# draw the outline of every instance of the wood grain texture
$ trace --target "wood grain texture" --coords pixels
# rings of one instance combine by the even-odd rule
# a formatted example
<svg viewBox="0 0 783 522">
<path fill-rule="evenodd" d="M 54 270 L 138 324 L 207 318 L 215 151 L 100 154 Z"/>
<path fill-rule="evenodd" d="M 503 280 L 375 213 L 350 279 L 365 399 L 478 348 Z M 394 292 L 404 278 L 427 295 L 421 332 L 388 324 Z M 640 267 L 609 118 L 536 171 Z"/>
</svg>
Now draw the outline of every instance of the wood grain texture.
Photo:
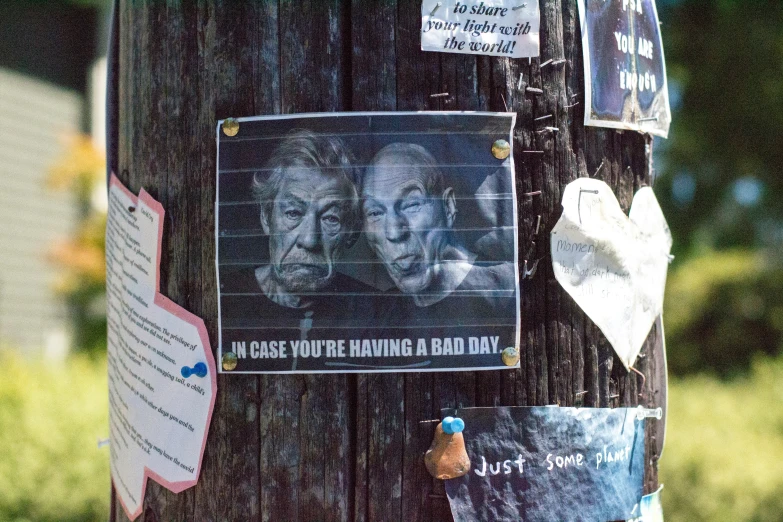
<svg viewBox="0 0 783 522">
<path fill-rule="evenodd" d="M 118 10 L 118 176 L 134 193 L 144 186 L 166 208 L 160 289 L 176 302 L 204 318 L 214 348 L 217 343 L 217 290 L 214 270 L 215 126 L 218 119 L 231 116 L 328 111 L 459 110 L 516 111 L 514 146 L 518 200 L 520 261 L 539 262 L 534 276 L 522 280 L 521 368 L 509 371 L 356 375 L 276 376 L 222 375 L 199 484 L 176 496 L 150 480 L 141 521 L 292 521 L 337 520 L 414 522 L 451 519 L 443 484 L 428 476 L 422 458 L 433 437 L 434 422 L 443 407 L 561 404 L 610 407 L 659 404 L 666 399 L 661 327 L 654 325 L 637 365 L 647 380 L 625 370 L 602 334 L 555 281 L 549 255 L 549 233 L 562 212 L 560 202 L 565 185 L 580 176 L 592 176 L 609 183 L 627 213 L 635 190 L 650 183 L 650 139 L 635 133 L 583 127 L 584 79 L 578 15 L 574 1 L 541 0 L 541 59 L 509 59 L 422 52 L 420 48 L 420 0 L 199 0 L 166 2 L 122 0 Z M 645 491 L 656 490 L 662 423 L 648 422 Z M 127 520 L 113 493 L 112 520 Z M 538 64 L 551 58 L 565 63 L 540 68 Z M 540 96 L 525 91 L 526 86 L 544 90 Z M 534 118 L 550 114 L 553 118 L 537 123 Z M 547 125 L 559 128 L 556 133 L 541 130 Z M 541 189 L 540 197 L 523 195 Z"/>
</svg>

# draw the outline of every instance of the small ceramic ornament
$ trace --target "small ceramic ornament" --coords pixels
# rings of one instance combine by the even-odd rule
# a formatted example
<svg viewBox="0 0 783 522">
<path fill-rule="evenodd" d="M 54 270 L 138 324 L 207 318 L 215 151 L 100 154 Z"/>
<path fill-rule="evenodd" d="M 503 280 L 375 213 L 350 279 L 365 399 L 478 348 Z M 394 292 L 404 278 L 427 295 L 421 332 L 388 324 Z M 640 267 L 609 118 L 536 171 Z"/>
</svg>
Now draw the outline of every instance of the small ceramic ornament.
<svg viewBox="0 0 783 522">
<path fill-rule="evenodd" d="M 437 479 L 443 480 L 456 478 L 466 475 L 470 469 L 470 461 L 465 448 L 465 444 L 462 432 L 465 426 L 461 418 L 446 417 L 436 428 L 435 436 L 431 446 L 425 455 L 425 464 L 430 474 Z"/>
</svg>

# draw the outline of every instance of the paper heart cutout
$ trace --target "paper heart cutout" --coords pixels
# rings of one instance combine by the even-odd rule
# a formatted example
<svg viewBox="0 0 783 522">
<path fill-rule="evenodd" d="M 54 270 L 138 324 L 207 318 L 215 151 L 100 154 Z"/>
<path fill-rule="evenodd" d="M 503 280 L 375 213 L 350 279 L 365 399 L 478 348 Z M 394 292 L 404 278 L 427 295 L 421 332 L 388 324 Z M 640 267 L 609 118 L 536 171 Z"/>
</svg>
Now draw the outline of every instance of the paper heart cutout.
<svg viewBox="0 0 783 522">
<path fill-rule="evenodd" d="M 148 477 L 176 493 L 196 484 L 199 477 L 207 434 L 214 406 L 217 387 L 217 371 L 204 322 L 159 293 L 159 272 L 164 210 L 143 188 L 137 198 L 112 174 L 109 189 L 109 206 L 106 235 L 109 408 L 111 475 L 118 497 L 129 519 L 133 520 L 141 514 Z"/>
<path fill-rule="evenodd" d="M 563 213 L 551 233 L 551 252 L 555 278 L 604 334 L 627 369 L 633 365 L 655 320 L 662 312 L 665 285 L 672 241 L 670 230 L 651 187 L 643 187 L 635 194 L 629 216 L 624 214 L 612 190 L 603 181 L 587 178 L 579 178 L 566 186 L 562 201 Z"/>
</svg>

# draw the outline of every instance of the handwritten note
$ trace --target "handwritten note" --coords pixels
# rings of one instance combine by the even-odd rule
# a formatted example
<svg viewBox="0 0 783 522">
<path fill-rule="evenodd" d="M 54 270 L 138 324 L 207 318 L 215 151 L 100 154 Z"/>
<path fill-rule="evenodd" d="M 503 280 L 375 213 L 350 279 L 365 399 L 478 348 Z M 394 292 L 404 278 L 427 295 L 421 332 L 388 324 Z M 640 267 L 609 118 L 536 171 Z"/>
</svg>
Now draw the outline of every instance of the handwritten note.
<svg viewBox="0 0 783 522">
<path fill-rule="evenodd" d="M 634 408 L 607 409 L 593 408 L 527 407 L 502 407 L 498 408 L 469 408 L 444 411 L 444 415 L 458 415 L 465 423 L 463 434 L 471 464 L 470 472 L 461 478 L 446 480 L 446 490 L 455 521 L 498 520 L 624 520 L 632 517 L 641 496 L 644 467 L 644 420 L 638 420 Z"/>
<path fill-rule="evenodd" d="M 144 189 L 137 198 L 112 175 L 109 192 L 109 207 L 106 235 L 108 344 L 111 474 L 120 501 L 130 519 L 134 519 L 141 513 L 148 476 L 176 493 L 196 484 L 199 475 L 206 437 L 214 405 L 216 389 L 216 367 L 203 321 L 180 307 L 159 293 L 159 270 L 164 210 Z M 206 370 L 206 375 L 183 377 L 193 369 Z"/>
<path fill-rule="evenodd" d="M 667 137 L 671 118 L 664 55 L 655 0 L 610 0 L 599 2 L 578 0 L 581 22 L 585 72 L 585 125 L 635 130 Z"/>
<path fill-rule="evenodd" d="M 587 178 L 580 178 L 567 185 L 562 199 L 563 213 L 553 230 L 551 237 L 551 252 L 556 279 L 605 335 L 626 367 L 632 366 L 654 322 L 662 310 L 666 277 L 672 240 L 669 228 L 651 188 L 645 187 L 636 192 L 629 215 L 625 215 L 611 189 L 603 181 Z"/>
<path fill-rule="evenodd" d="M 422 9 L 421 50 L 428 51 L 510 57 L 514 58 L 539 56 L 539 31 L 540 17 L 538 0 L 461 0 L 453 3 L 434 0 L 423 0 Z"/>
</svg>

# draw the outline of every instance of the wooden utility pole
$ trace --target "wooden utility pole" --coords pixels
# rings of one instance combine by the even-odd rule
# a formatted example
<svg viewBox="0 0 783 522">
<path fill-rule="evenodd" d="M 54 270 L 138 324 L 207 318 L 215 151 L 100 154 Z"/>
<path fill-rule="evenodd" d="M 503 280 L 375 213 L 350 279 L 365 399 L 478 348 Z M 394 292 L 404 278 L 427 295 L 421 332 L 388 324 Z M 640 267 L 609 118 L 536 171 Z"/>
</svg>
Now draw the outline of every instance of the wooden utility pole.
<svg viewBox="0 0 783 522">
<path fill-rule="evenodd" d="M 599 407 L 659 405 L 665 391 L 661 331 L 654 326 L 636 366 L 647 378 L 626 371 L 603 336 L 553 278 L 548 235 L 561 213 L 561 195 L 566 184 L 579 176 L 593 176 L 610 184 L 626 213 L 635 190 L 650 183 L 651 138 L 637 133 L 584 127 L 584 78 L 578 14 L 575 1 L 541 0 L 541 59 L 507 59 L 420 51 L 421 0 L 303 0 L 143 1 L 121 0 L 118 9 L 117 175 L 135 193 L 143 187 L 166 208 L 161 269 L 161 292 L 205 320 L 213 347 L 217 347 L 217 301 L 214 228 L 216 121 L 228 117 L 326 111 L 465 110 L 518 112 L 514 146 L 519 213 L 520 262 L 540 260 L 536 273 L 522 282 L 522 362 L 519 370 L 474 372 L 335 375 L 219 375 L 217 400 L 198 485 L 177 495 L 149 480 L 142 521 L 253 521 L 384 520 L 408 522 L 451 519 L 443 483 L 429 477 L 422 458 L 432 439 L 434 424 L 420 421 L 438 418 L 442 407 L 574 404 Z M 657 488 L 656 460 L 663 427 L 660 422 L 648 422 L 645 493 Z M 535 118 L 551 114 L 545 125 L 557 127 L 558 132 L 544 131 Z M 113 502 L 112 520 L 127 520 L 118 502 Z M 566 62 L 540 68 L 538 64 L 550 58 Z"/>
</svg>

